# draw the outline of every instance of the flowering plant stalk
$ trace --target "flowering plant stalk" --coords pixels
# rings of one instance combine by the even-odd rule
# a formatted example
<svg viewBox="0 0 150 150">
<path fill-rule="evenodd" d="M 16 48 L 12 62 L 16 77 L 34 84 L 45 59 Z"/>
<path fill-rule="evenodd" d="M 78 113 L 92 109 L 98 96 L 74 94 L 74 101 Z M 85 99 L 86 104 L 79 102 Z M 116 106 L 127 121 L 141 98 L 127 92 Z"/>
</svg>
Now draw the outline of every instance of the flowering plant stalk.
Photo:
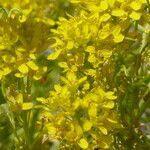
<svg viewBox="0 0 150 150">
<path fill-rule="evenodd" d="M 29 150 L 59 150 L 78 150 L 82 149 L 93 150 L 102 149 L 118 150 L 147 149 L 150 147 L 148 126 L 149 120 L 150 77 L 149 73 L 150 65 L 150 4 L 149 0 L 81 0 L 26 0 L 22 1 L 12 0 L 11 2 L 7 0 L 0 0 L 0 82 L 1 86 L 0 91 L 0 149 Z"/>
</svg>

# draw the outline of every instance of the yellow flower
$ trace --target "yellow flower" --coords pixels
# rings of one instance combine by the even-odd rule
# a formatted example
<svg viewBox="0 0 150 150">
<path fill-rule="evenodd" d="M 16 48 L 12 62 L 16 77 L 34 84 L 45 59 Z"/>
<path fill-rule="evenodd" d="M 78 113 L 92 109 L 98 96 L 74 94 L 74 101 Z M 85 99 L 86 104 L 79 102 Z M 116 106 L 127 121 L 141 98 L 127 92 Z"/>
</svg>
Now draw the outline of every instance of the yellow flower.
<svg viewBox="0 0 150 150">
<path fill-rule="evenodd" d="M 112 10 L 112 13 L 110 13 L 114 16 L 119 17 L 126 15 L 126 12 L 122 9 L 116 9 Z"/>
<path fill-rule="evenodd" d="M 26 64 L 23 64 L 19 66 L 18 69 L 21 73 L 26 74 L 27 74 L 29 70 Z"/>
<path fill-rule="evenodd" d="M 141 9 L 142 3 L 138 1 L 134 1 L 130 3 L 130 7 L 134 10 L 136 11 L 140 9 Z"/>
<path fill-rule="evenodd" d="M 18 111 L 23 110 L 23 111 L 32 109 L 33 107 L 33 103 L 31 102 L 22 102 L 24 101 L 23 94 L 21 93 L 17 93 L 15 96 L 9 95 L 8 100 L 10 101 L 8 101 L 10 105 L 10 106 L 12 109 L 12 111 Z"/>
<path fill-rule="evenodd" d="M 80 139 L 79 143 L 78 141 L 79 146 L 83 149 L 87 149 L 88 147 L 88 141 L 87 143 L 86 139 L 82 138 L 83 139 Z"/>
<path fill-rule="evenodd" d="M 134 20 L 139 20 L 141 16 L 141 13 L 133 11 L 129 16 L 131 17 L 129 18 L 132 18 Z"/>
</svg>

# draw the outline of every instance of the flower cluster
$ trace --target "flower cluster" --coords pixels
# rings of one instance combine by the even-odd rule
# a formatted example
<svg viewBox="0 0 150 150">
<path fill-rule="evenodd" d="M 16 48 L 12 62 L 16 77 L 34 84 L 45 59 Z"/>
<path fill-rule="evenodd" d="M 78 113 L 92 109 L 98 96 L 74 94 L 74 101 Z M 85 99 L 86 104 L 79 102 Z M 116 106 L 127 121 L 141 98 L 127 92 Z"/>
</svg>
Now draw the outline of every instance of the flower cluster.
<svg viewBox="0 0 150 150">
<path fill-rule="evenodd" d="M 37 0 L 33 1 L 27 0 L 23 2 L 14 0 L 11 4 L 9 1 L 0 2 L 4 8 L 0 8 L 0 14 L 1 12 L 0 21 L 1 26 L 0 29 L 1 32 L 0 37 L 1 44 L 0 47 L 0 56 L 1 54 L 0 63 L 0 79 L 6 76 L 12 72 L 17 78 L 22 78 L 30 74 L 29 76 L 32 76 L 33 79 L 37 80 L 41 79 L 42 75 L 47 71 L 47 67 L 38 63 L 37 60 L 40 55 L 46 52 L 49 47 L 50 43 L 49 37 L 50 35 L 50 30 L 55 24 L 55 20 L 58 16 L 54 16 L 58 11 L 60 4 L 56 1 L 51 2 L 51 3 L 47 0 L 41 2 Z M 51 15 L 50 12 L 54 12 Z M 69 4 L 67 1 L 65 3 Z"/>
<path fill-rule="evenodd" d="M 146 5 L 146 1 L 131 1 L 130 3 L 127 1 L 109 1 L 105 0 L 101 1 L 82 1 L 74 0 L 71 2 L 79 4 L 85 9 L 83 9 L 77 13 L 79 14 L 75 16 L 68 16 L 71 18 L 68 20 L 64 18 L 60 18 L 58 22 L 58 26 L 57 30 L 51 29 L 54 36 L 51 39 L 55 41 L 51 48 L 54 49 L 54 52 L 48 56 L 48 60 L 54 60 L 58 58 L 60 62 L 59 63 L 60 67 L 64 68 L 64 72 L 69 71 L 78 72 L 78 71 L 90 76 L 98 76 L 100 68 L 108 59 L 112 54 L 112 52 L 121 49 L 128 49 L 132 44 L 130 40 L 134 40 L 138 33 L 135 33 L 131 28 L 131 21 L 140 21 L 141 25 L 146 25 L 142 23 L 149 18 L 148 14 L 141 13 Z M 138 40 L 140 40 L 141 36 L 140 34 Z M 122 47 L 123 44 L 127 46 Z"/>
<path fill-rule="evenodd" d="M 60 17 L 57 23 L 59 28 L 50 30 L 53 34 L 52 39 L 55 43 L 51 45 L 53 52 L 46 58 L 51 61 L 58 60 L 58 65 L 63 68 L 62 79 L 65 84 L 55 87 L 56 92 L 50 92 L 50 97 L 44 101 L 44 104 L 53 110 L 52 113 L 55 119 L 62 120 L 59 125 L 56 125 L 55 134 L 63 141 L 62 143 L 68 142 L 72 137 L 67 138 L 64 134 L 67 127 L 70 136 L 70 133 L 77 142 L 76 142 L 81 148 L 85 149 L 92 146 L 92 140 L 95 145 L 104 149 L 109 147 L 111 139 L 108 143 L 103 141 L 103 133 L 109 139 L 109 130 L 110 127 L 103 128 L 104 126 L 100 129 L 99 124 L 106 124 L 101 114 L 103 110 L 97 113 L 96 109 L 101 110 L 106 103 L 107 111 L 109 117 L 109 108 L 115 114 L 115 110 L 113 108 L 115 102 L 109 101 L 107 103 L 107 99 L 99 97 L 97 94 L 107 95 L 108 94 L 102 90 L 108 87 L 104 84 L 105 80 L 102 74 L 104 70 L 104 66 L 108 64 L 109 60 L 114 52 L 121 49 L 124 50 L 129 49 L 135 37 L 139 34 L 139 41 L 141 37 L 139 33 L 135 33 L 134 29 L 132 29 L 132 23 L 139 21 L 141 26 L 145 26 L 144 21 L 150 16 L 146 13 L 143 13 L 143 9 L 147 6 L 147 2 L 142 0 L 138 1 L 116 0 L 112 1 L 106 0 L 99 1 L 87 0 L 89 1 L 72 0 L 71 2 L 83 8 L 74 16 L 68 15 L 69 19 Z M 103 122 L 95 124 L 102 132 L 102 134 L 92 135 L 93 128 L 98 133 L 94 126 L 94 124 L 90 119 L 90 112 L 96 115 L 94 119 L 95 121 L 100 119 Z M 80 78 L 87 78 L 87 82 L 83 88 L 76 88 L 77 81 L 80 81 Z M 91 135 L 84 133 L 84 125 L 89 126 Z M 78 115 L 77 124 L 76 122 L 74 127 L 71 122 L 77 119 L 71 115 L 76 116 L 76 111 L 82 116 Z M 79 136 L 76 127 L 78 123 L 81 128 Z M 61 132 L 59 131 L 62 122 L 64 124 Z M 77 80 L 69 87 L 73 80 L 73 78 Z M 84 91 L 84 87 L 87 88 L 88 94 Z M 74 107 L 74 103 L 77 108 L 71 113 Z M 98 98 L 98 105 L 91 102 L 97 101 Z M 65 97 L 61 94 L 66 91 Z M 54 95 L 58 95 L 56 97 L 61 97 L 55 99 Z M 48 124 L 54 127 L 50 121 Z M 96 143 L 95 139 L 101 139 Z M 63 107 L 63 103 L 61 100 L 66 102 Z M 73 89 L 74 93 L 69 93 Z M 58 114 L 53 114 L 53 112 L 58 112 Z M 112 126 L 111 130 L 117 126 Z M 66 120 L 67 118 L 70 123 L 69 124 Z M 107 135 L 105 131 L 108 131 L 108 137 Z M 68 82 L 68 78 L 70 78 L 70 82 Z M 73 132 L 76 132 L 75 136 Z M 56 122 L 58 121 L 51 121 Z"/>
<path fill-rule="evenodd" d="M 0 66 L 0 79 L 1 79 L 11 73 L 16 77 L 21 78 L 25 77 L 29 74 L 36 80 L 40 79 L 42 74 L 47 71 L 47 67 L 39 64 L 37 64 L 37 60 L 38 56 L 48 48 L 48 42 L 49 44 L 48 38 L 49 34 L 50 26 L 54 25 L 54 21 L 50 19 L 46 23 L 42 21 L 39 21 L 36 17 L 32 20 L 32 11 L 26 14 L 20 10 L 16 8 L 17 9 L 13 8 L 15 9 L 11 9 L 8 13 L 6 9 L 1 9 L 1 28 L 0 26 L 1 33 L 0 37 L 1 41 L 0 52 L 1 57 L 0 58 L 1 65 Z"/>
<path fill-rule="evenodd" d="M 45 106 L 45 110 L 42 113 L 41 117 L 45 126 L 43 130 L 49 134 L 49 139 L 56 139 L 62 141 L 61 148 L 64 149 L 68 149 L 72 148 L 81 149 L 79 148 L 86 149 L 101 148 L 105 149 L 109 148 L 113 140 L 112 132 L 115 128 L 119 128 L 118 119 L 117 115 L 113 108 L 115 107 L 115 101 L 113 101 L 117 98 L 112 91 L 106 92 L 99 87 L 95 87 L 92 89 L 88 90 L 89 88 L 86 76 L 77 80 L 75 73 L 67 72 L 67 78 L 63 78 L 64 85 L 60 86 L 59 84 L 54 86 L 55 91 L 50 91 L 50 96 L 46 99 L 40 98 L 40 97 L 36 99 Z"/>
<path fill-rule="evenodd" d="M 48 147 L 49 142 L 55 143 L 59 143 L 61 149 L 67 150 L 74 149 L 87 149 L 91 150 L 100 149 L 114 149 L 114 143 L 120 146 L 127 137 L 119 132 L 120 129 L 124 130 L 128 128 L 136 134 L 133 126 L 139 124 L 138 120 L 144 109 L 146 107 L 144 102 L 148 92 L 145 88 L 149 86 L 146 68 L 148 68 L 149 55 L 150 21 L 150 5 L 149 0 L 49 0 L 12 0 L 10 4 L 9 0 L 0 0 L 0 32 L 0 77 L 1 89 L 7 109 L 7 117 L 12 127 L 12 135 L 15 149 L 29 149 L 29 150 Z M 136 98 L 139 100 L 135 106 L 131 100 Z M 0 140 L 0 149 L 5 149 L 2 144 Z M 130 118 L 130 113 L 136 119 Z M 137 133 L 141 130 L 137 127 Z M 139 92 L 137 86 L 140 85 Z M 38 93 L 38 88 L 42 90 Z M 133 148 L 137 144 L 133 144 Z M 132 149 L 128 147 L 124 149 Z M 120 136 L 113 136 L 117 134 Z"/>
</svg>

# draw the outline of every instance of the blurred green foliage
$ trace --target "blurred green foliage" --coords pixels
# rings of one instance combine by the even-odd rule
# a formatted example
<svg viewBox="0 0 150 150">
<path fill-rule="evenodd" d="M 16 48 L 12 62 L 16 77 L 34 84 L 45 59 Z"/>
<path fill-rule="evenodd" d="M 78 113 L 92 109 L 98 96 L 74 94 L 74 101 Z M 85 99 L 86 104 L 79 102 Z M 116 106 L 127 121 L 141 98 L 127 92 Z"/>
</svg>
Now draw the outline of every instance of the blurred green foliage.
<svg viewBox="0 0 150 150">
<path fill-rule="evenodd" d="M 47 60 L 47 56 L 52 53 L 51 44 L 56 43 L 51 38 L 51 36 L 55 36 L 50 31 L 50 29 L 57 29 L 60 25 L 57 21 L 63 17 L 69 20 L 71 16 L 81 15 L 86 16 L 92 9 L 96 9 L 96 7 L 85 7 L 88 6 L 92 6 L 93 1 L 91 0 L 83 2 L 76 0 L 72 1 L 77 5 L 70 3 L 70 0 L 28 0 L 20 1 L 12 0 L 11 2 L 8 0 L 0 0 L 0 24 L 2 28 L 0 35 L 0 57 L 4 55 L 3 51 L 5 48 L 6 55 L 13 56 L 18 49 L 21 45 L 28 53 L 22 53 L 23 60 L 16 62 L 22 64 L 28 61 L 29 53 L 34 54 L 34 48 L 36 48 L 36 65 L 42 67 L 47 66 L 47 70 L 45 73 L 42 69 L 39 80 L 34 80 L 34 75 L 40 75 L 34 70 L 29 71 L 31 77 L 23 79 L 15 77 L 14 74 L 18 68 L 15 61 L 11 65 L 9 57 L 6 62 L 4 57 L 0 61 L 0 63 L 4 62 L 4 66 L 0 66 L 1 70 L 7 67 L 12 70 L 10 74 L 6 71 L 2 78 L 0 88 L 0 149 L 5 150 L 41 150 L 58 149 L 59 142 L 55 141 L 49 141 L 43 130 L 43 127 L 40 128 L 39 118 L 42 107 L 36 100 L 37 97 L 47 98 L 49 95 L 49 91 L 54 89 L 54 85 L 60 83 L 60 76 L 65 74 L 59 64 L 58 60 Z M 149 0 L 147 0 L 140 11 L 143 15 L 142 21 L 136 20 L 132 21 L 130 17 L 126 23 L 130 23 L 129 28 L 130 32 L 128 34 L 123 31 L 125 35 L 130 36 L 131 33 L 132 38 L 127 37 L 125 42 L 116 45 L 106 40 L 106 43 L 116 48 L 106 63 L 103 63 L 100 72 L 101 79 L 97 81 L 108 91 L 114 91 L 118 98 L 117 105 L 117 110 L 123 127 L 115 132 L 113 144 L 110 149 L 119 150 L 146 150 L 150 149 L 150 68 L 150 7 Z M 25 102 L 30 102 L 30 98 L 35 106 L 35 110 L 29 110 L 21 111 L 20 108 L 22 104 L 18 104 L 12 109 L 17 109 L 17 111 L 12 111 L 11 103 L 7 103 L 9 98 L 18 94 L 19 92 L 23 92 Z M 94 81 L 93 77 L 88 76 L 89 82 L 93 86 Z M 9 17 L 14 10 L 15 13 L 14 18 Z M 117 21 L 117 16 L 112 16 L 114 22 Z M 92 68 L 90 62 L 85 66 L 91 68 Z M 79 37 L 84 41 L 86 41 L 85 37 Z M 86 53 L 85 58 L 90 56 Z M 93 43 L 94 39 L 92 39 L 90 44 Z M 60 33 L 60 38 L 65 38 L 61 35 Z M 2 36 L 6 33 L 6 37 Z M 102 46 L 106 44 L 104 42 Z M 33 53 L 29 52 L 33 50 Z M 121 25 L 124 26 L 123 22 Z"/>
</svg>

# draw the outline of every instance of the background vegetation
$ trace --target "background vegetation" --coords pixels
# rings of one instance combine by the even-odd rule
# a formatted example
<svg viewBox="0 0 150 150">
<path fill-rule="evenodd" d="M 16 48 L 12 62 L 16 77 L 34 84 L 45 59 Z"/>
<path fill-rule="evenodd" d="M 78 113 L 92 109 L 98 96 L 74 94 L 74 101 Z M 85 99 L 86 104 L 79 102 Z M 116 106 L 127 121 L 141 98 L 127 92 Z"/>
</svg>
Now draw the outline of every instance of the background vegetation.
<svg viewBox="0 0 150 150">
<path fill-rule="evenodd" d="M 150 112 L 150 15 L 150 0 L 46 0 L 0 0 L 0 149 L 5 150 L 45 150 L 50 149 L 54 150 L 58 149 L 73 150 L 87 149 L 134 150 L 148 150 L 150 147 L 150 128 L 149 124 Z"/>
</svg>

